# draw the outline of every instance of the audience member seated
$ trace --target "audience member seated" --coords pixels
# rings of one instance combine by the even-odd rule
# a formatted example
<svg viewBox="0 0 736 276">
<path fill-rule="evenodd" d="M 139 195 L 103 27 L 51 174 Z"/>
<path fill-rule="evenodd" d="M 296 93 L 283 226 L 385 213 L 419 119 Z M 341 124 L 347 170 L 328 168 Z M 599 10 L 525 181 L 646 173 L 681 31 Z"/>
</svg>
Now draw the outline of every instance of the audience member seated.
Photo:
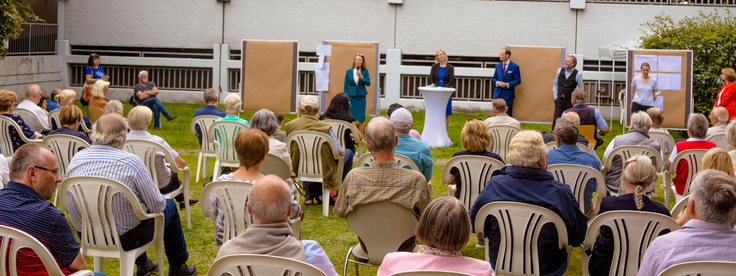
<svg viewBox="0 0 736 276">
<path fill-rule="evenodd" d="M 392 114 L 396 109 L 403 108 L 403 106 L 397 103 L 395 103 L 390 105 L 387 111 L 387 117 L 389 120 Z M 417 131 L 413 129 L 411 129 L 409 133 L 409 135 L 413 138 L 417 140 L 422 141 L 421 134 Z"/>
<path fill-rule="evenodd" d="M 154 130 L 160 130 L 160 114 L 163 114 L 168 122 L 178 117 L 172 114 L 169 114 L 161 102 L 157 97 L 158 89 L 154 83 L 148 81 L 148 72 L 144 70 L 138 73 L 139 82 L 134 85 L 134 99 L 137 104 L 148 106 L 153 112 L 154 126 Z"/>
<path fill-rule="evenodd" d="M 424 142 L 415 139 L 410 136 L 409 132 L 413 125 L 413 121 L 412 114 L 407 110 L 402 108 L 395 110 L 389 120 L 394 124 L 399 140 L 394 150 L 395 153 L 405 155 L 415 163 L 427 181 L 431 181 L 433 170 L 433 158 L 430 150 Z"/>
<path fill-rule="evenodd" d="M 24 118 L 27 124 L 33 131 L 41 133 L 44 128 L 49 128 L 48 123 L 48 112 L 38 106 L 38 104 L 43 97 L 42 92 L 38 85 L 32 85 L 27 88 L 26 93 L 26 98 L 16 107 L 26 109 L 32 112 L 36 115 L 40 122 L 35 122 L 35 120 Z"/>
<path fill-rule="evenodd" d="M 720 148 L 716 147 L 708 150 L 704 156 L 702 163 L 702 170 L 712 169 L 724 172 L 725 173 L 734 178 L 736 178 L 734 174 L 733 163 L 729 154 L 724 150 Z"/>
<path fill-rule="evenodd" d="M 336 137 L 330 125 L 321 121 L 316 117 L 319 112 L 319 105 L 316 98 L 312 96 L 307 96 L 302 98 L 300 105 L 300 112 L 302 116 L 286 124 L 285 129 L 287 136 L 296 131 L 304 130 L 321 132 L 327 134 L 334 142 L 337 146 L 340 156 L 344 156 L 344 151 L 339 141 Z M 311 205 L 316 201 L 321 204 L 322 198 L 322 185 L 331 190 L 336 190 L 341 187 L 337 186 L 339 174 L 337 176 L 338 164 L 334 158 L 329 145 L 323 144 L 321 150 L 323 181 L 321 185 L 317 183 L 304 182 L 305 198 L 304 204 Z M 289 152 L 293 168 L 298 168 L 300 155 L 297 144 L 295 142 L 289 145 Z M 298 175 L 298 169 L 293 172 Z"/>
<path fill-rule="evenodd" d="M 501 170 L 500 175 L 493 177 L 481 192 L 470 210 L 471 225 L 475 225 L 476 216 L 479 210 L 487 203 L 501 201 L 520 202 L 545 207 L 556 213 L 564 221 L 568 235 L 568 243 L 574 247 L 579 246 L 584 239 L 587 227 L 587 217 L 580 210 L 577 202 L 568 185 L 554 180 L 553 176 L 546 171 L 547 163 L 547 148 L 543 142 L 541 134 L 535 131 L 520 131 L 511 141 L 507 158 L 509 165 Z M 566 249 L 558 249 L 558 233 L 553 224 L 546 224 L 541 229 L 538 248 L 540 275 L 561 275 L 566 272 L 568 266 Z M 495 217 L 489 216 L 484 223 L 483 234 L 489 238 L 487 252 L 491 265 L 495 270 L 500 244 L 500 231 Z"/>
<path fill-rule="evenodd" d="M 61 180 L 58 174 L 59 167 L 53 153 L 45 146 L 33 143 L 22 146 L 15 153 L 10 171 L 11 180 L 4 189 L 0 190 L 0 224 L 26 232 L 43 244 L 54 257 L 62 271 L 67 275 L 77 271 L 87 269 L 86 261 L 80 250 L 81 246 L 77 241 L 64 214 L 47 201 L 53 198 L 55 187 Z M 32 250 L 27 248 L 19 250 L 17 263 L 18 275 L 48 275 L 44 265 Z"/>
<path fill-rule="evenodd" d="M 519 121 L 510 116 L 506 112 L 508 111 L 508 107 L 505 100 L 501 98 L 493 99 L 493 109 L 492 111 L 494 116 L 488 118 L 484 121 L 487 126 L 502 125 L 514 126 L 518 128 L 521 128 Z"/>
<path fill-rule="evenodd" d="M 575 123 L 576 128 L 578 128 L 578 133 L 579 131 L 580 119 L 578 114 L 574 112 L 570 111 L 564 113 L 561 117 L 571 120 Z M 585 137 L 579 134 L 577 138 L 577 144 L 581 144 L 587 146 L 591 152 L 595 152 L 593 148 Z M 556 142 L 555 137 L 553 133 L 542 133 L 544 142 L 546 144 L 552 142 Z"/>
<path fill-rule="evenodd" d="M 177 151 L 173 150 L 169 144 L 162 138 L 156 135 L 150 134 L 147 130 L 153 115 L 151 109 L 146 106 L 141 105 L 133 108 L 128 115 L 128 121 L 130 130 L 126 139 L 138 139 L 152 142 L 162 145 L 175 159 L 175 165 L 179 168 L 186 168 L 186 163 L 179 155 Z M 180 188 L 183 182 L 178 178 L 178 173 L 172 171 L 169 164 L 166 162 L 164 153 L 157 152 L 155 158 L 155 163 L 159 190 L 161 194 L 166 194 L 174 191 Z M 179 204 L 180 209 L 185 207 L 184 198 L 183 193 L 176 196 L 175 199 Z M 192 205 L 196 204 L 200 201 L 189 198 L 189 204 Z"/>
<path fill-rule="evenodd" d="M 103 115 L 114 113 L 116 113 L 123 117 L 124 117 L 124 111 L 123 106 L 121 102 L 117 100 L 112 100 L 108 102 L 103 110 Z"/>
<path fill-rule="evenodd" d="M 89 108 L 96 108 L 103 109 L 107 103 L 104 99 L 107 95 L 108 89 L 110 83 L 102 80 L 97 80 L 94 85 L 91 92 L 92 97 L 89 103 Z"/>
<path fill-rule="evenodd" d="M 196 110 L 194 114 L 194 117 L 206 115 L 217 116 L 222 118 L 226 116 L 226 112 L 221 110 L 218 108 L 219 98 L 218 94 L 213 88 L 207 88 L 203 94 L 205 106 Z M 202 136 L 200 126 L 195 126 L 196 135 L 198 139 L 200 146 L 202 143 Z"/>
<path fill-rule="evenodd" d="M 292 171 L 292 175 L 294 175 L 288 149 L 285 143 L 274 138 L 273 136 L 280 126 L 278 121 L 274 113 L 267 109 L 261 109 L 255 113 L 251 119 L 251 128 L 263 131 L 268 137 L 269 146 L 268 149 L 268 153 L 276 156 L 283 160 L 289 167 L 290 171 Z"/>
<path fill-rule="evenodd" d="M 691 114 L 690 115 L 687 122 L 687 132 L 689 138 L 685 141 L 677 142 L 674 147 L 672 153 L 669 157 L 667 164 L 667 170 L 671 171 L 675 171 L 676 175 L 672 182 L 678 195 L 683 195 L 688 175 L 688 165 L 686 160 L 681 160 L 678 165 L 677 163 L 675 168 L 671 167 L 676 155 L 682 151 L 694 149 L 710 149 L 718 146 L 713 142 L 705 140 L 707 134 L 708 122 L 705 116 L 699 113 Z"/>
<path fill-rule="evenodd" d="M 59 113 L 59 119 L 62 126 L 61 128 L 58 128 L 49 132 L 48 135 L 52 135 L 61 134 L 74 136 L 79 138 L 85 141 L 91 145 L 92 143 L 87 133 L 78 131 L 79 125 L 82 121 L 82 112 L 77 106 L 73 105 L 68 105 L 63 107 Z"/>
<path fill-rule="evenodd" d="M 255 182 L 248 196 L 247 211 L 251 216 L 253 223 L 246 229 L 244 233 L 226 242 L 220 249 L 216 258 L 239 254 L 256 254 L 283 257 L 305 262 L 312 264 L 328 275 L 337 275 L 335 270 L 329 258 L 321 247 L 316 241 L 308 240 L 298 241 L 293 235 L 292 229 L 288 222 L 288 218 L 293 216 L 294 211 L 291 190 L 283 180 L 273 175 L 268 175 Z"/>
<path fill-rule="evenodd" d="M 344 179 L 347 174 L 353 167 L 353 159 L 356 150 L 354 138 L 361 142 L 363 136 L 359 129 L 354 122 L 355 121 L 349 110 L 350 106 L 349 98 L 346 93 L 338 93 L 331 101 L 329 106 L 323 115 L 319 117 L 320 120 L 331 119 L 344 121 L 352 125 L 357 132 L 355 135 L 349 128 L 345 130 L 343 138 L 345 142 L 343 146 L 345 151 L 345 161 L 342 178 Z"/>
<path fill-rule="evenodd" d="M 724 134 L 726 131 L 726 127 L 728 123 L 729 115 L 727 110 L 723 107 L 715 107 L 711 112 L 709 116 L 712 127 L 709 128 L 706 135 L 706 138 L 717 134 Z"/>
<path fill-rule="evenodd" d="M 736 251 L 736 232 L 730 227 L 736 211 L 736 180 L 725 173 L 714 170 L 705 170 L 698 174 L 690 187 L 691 191 L 688 207 L 677 220 L 684 222 L 684 226 L 679 230 L 657 238 L 649 245 L 642 261 L 638 276 L 657 276 L 665 269 L 674 265 L 694 261 L 718 261 L 733 262 Z"/>
<path fill-rule="evenodd" d="M 420 246 L 419 253 L 403 252 L 397 252 L 386 254 L 378 271 L 378 276 L 386 276 L 401 272 L 423 270 L 437 270 L 464 273 L 479 276 L 491 276 L 493 271 L 489 263 L 481 260 L 462 256 L 461 250 L 468 244 L 471 230 L 470 220 L 463 204 L 455 198 L 449 197 L 441 197 L 432 201 L 421 216 L 416 231 L 416 239 L 426 244 Z"/>
<path fill-rule="evenodd" d="M 39 107 L 45 111 L 46 115 L 48 115 L 48 111 L 46 111 L 47 105 L 47 103 L 48 99 L 46 97 L 42 96 L 37 105 Z"/>
<path fill-rule="evenodd" d="M 601 163 L 597 156 L 593 154 L 581 151 L 576 144 L 579 135 L 577 125 L 573 120 L 563 117 L 557 119 L 555 126 L 554 132 L 557 148 L 547 151 L 547 159 L 548 165 L 563 164 L 571 164 L 587 166 L 600 172 L 601 168 Z M 597 190 L 598 184 L 594 178 L 590 178 L 587 183 L 584 190 L 584 212 L 589 219 L 593 218 L 595 214 L 591 204 L 593 192 Z"/>
<path fill-rule="evenodd" d="M 664 114 L 661 108 L 652 107 L 652 108 L 647 109 L 647 113 L 652 121 L 652 125 L 650 128 L 649 133 L 656 132 L 664 133 L 669 134 L 669 132 L 665 129 L 661 128 L 662 124 L 664 120 Z M 664 141 L 661 145 L 661 151 L 665 157 L 671 153 L 671 148 L 675 145 L 671 145 L 669 141 Z M 666 164 L 663 164 L 663 168 L 664 168 Z"/>
<path fill-rule="evenodd" d="M 455 152 L 452 157 L 470 155 L 484 156 L 496 159 L 502 163 L 504 163 L 503 159 L 498 154 L 490 152 L 486 149 L 491 148 L 493 142 L 487 126 L 483 121 L 478 119 L 467 121 L 461 132 L 461 143 L 465 151 Z M 448 189 L 453 189 L 453 185 L 455 189 L 454 197 L 459 199 L 462 185 L 460 178 L 460 170 L 456 167 L 451 168 L 448 183 Z"/>
<path fill-rule="evenodd" d="M 130 188 L 146 212 L 155 213 L 163 212 L 164 218 L 164 238 L 165 251 L 169 265 L 169 275 L 196 275 L 196 269 L 193 265 L 187 266 L 186 262 L 189 257 L 177 207 L 173 200 L 165 199 L 156 186 L 148 170 L 138 156 L 121 150 L 127 137 L 128 129 L 124 120 L 119 114 L 110 114 L 101 116 L 96 125 L 91 136 L 93 143 L 92 147 L 77 153 L 72 159 L 67 169 L 67 177 L 84 176 L 93 176 L 107 178 L 118 181 Z M 131 209 L 128 199 L 122 199 L 118 209 L 113 210 L 117 222 L 116 226 L 121 242 L 120 246 L 127 251 L 152 240 L 154 231 L 154 219 L 140 221 Z M 158 268 L 158 264 L 150 260 L 145 253 L 136 258 L 137 275 L 146 275 Z M 81 214 L 74 203 L 64 207 L 68 212 L 73 225 L 77 229 L 82 229 Z"/>
<path fill-rule="evenodd" d="M 726 137 L 728 141 L 729 145 L 731 145 L 731 151 L 728 152 L 731 157 L 733 166 L 733 169 L 736 173 L 736 121 L 733 121 L 727 125 L 726 132 Z"/>
<path fill-rule="evenodd" d="M 239 95 L 235 94 L 230 94 L 224 99 L 224 104 L 226 108 L 226 116 L 215 121 L 228 121 L 239 122 L 244 124 L 250 127 L 248 121 L 243 119 L 239 118 L 239 113 L 242 105 L 242 101 Z"/>
<path fill-rule="evenodd" d="M 597 148 L 604 143 L 603 139 L 599 136 L 605 136 L 610 130 L 605 120 L 598 109 L 587 106 L 585 103 L 587 99 L 587 94 L 584 90 L 576 89 L 572 93 L 571 102 L 573 107 L 567 110 L 568 111 L 576 112 L 580 118 L 580 125 L 595 125 L 597 130 L 594 135 L 596 142 L 595 148 Z"/>
<path fill-rule="evenodd" d="M 286 135 L 286 131 L 281 130 L 285 118 L 283 113 L 281 112 L 274 112 L 275 115 L 279 123 L 279 127 L 277 131 L 274 133 L 273 137 L 279 141 L 285 142 Z"/>
<path fill-rule="evenodd" d="M 56 96 L 56 100 L 59 105 L 59 109 L 63 108 L 64 106 L 73 105 L 76 98 L 76 91 L 69 89 L 64 89 Z M 93 127 L 93 124 L 89 118 L 83 116 L 82 118 L 83 122 L 90 131 Z M 54 130 L 60 127 L 56 125 L 55 120 L 52 124 L 51 130 Z M 83 129 L 80 122 L 80 125 L 77 131 L 83 131 Z"/>
<path fill-rule="evenodd" d="M 0 89 L 0 114 L 9 118 L 16 122 L 20 126 L 22 134 L 19 134 L 15 128 L 10 128 L 9 133 L 9 137 L 5 137 L 2 139 L 10 139 L 14 150 L 16 150 L 25 143 L 19 135 L 23 135 L 29 139 L 41 139 L 41 134 L 32 130 L 20 116 L 12 113 L 16 98 L 16 94 L 12 91 Z"/>
<path fill-rule="evenodd" d="M 9 168 L 10 168 L 9 164 L 12 163 L 12 156 L 10 157 L 6 157 L 2 154 L 0 154 L 0 190 L 5 187 L 10 180 L 9 173 Z M 7 160 L 11 160 L 10 162 Z"/>
<path fill-rule="evenodd" d="M 624 161 L 619 155 L 614 157 L 611 164 L 605 164 L 606 160 L 613 150 L 619 147 L 632 145 L 645 146 L 650 147 L 661 153 L 660 146 L 655 140 L 649 138 L 648 132 L 652 124 L 652 122 L 648 114 L 643 112 L 632 113 L 630 120 L 631 122 L 629 131 L 625 134 L 614 137 L 609 143 L 604 153 L 603 159 L 604 165 L 610 167 L 604 178 L 609 190 L 615 193 L 619 191 L 620 179 L 621 174 L 625 159 Z M 655 187 L 651 187 L 652 192 Z"/>
<path fill-rule="evenodd" d="M 398 143 L 398 139 L 394 125 L 388 120 L 382 117 L 376 117 L 371 120 L 366 128 L 367 147 L 372 154 L 374 160 L 369 167 L 358 167 L 352 170 L 345 179 L 339 191 L 339 195 L 332 213 L 341 218 L 345 218 L 352 211 L 354 206 L 384 201 L 397 204 L 410 211 L 415 217 L 419 218 L 431 200 L 431 192 L 423 175 L 416 171 L 399 168 L 394 158 L 394 148 Z M 415 237 L 407 239 L 397 250 L 412 252 L 416 244 Z M 361 248 L 366 248 L 361 242 Z"/>
<path fill-rule="evenodd" d="M 653 201 L 644 194 L 648 186 L 656 184 L 657 173 L 650 159 L 645 156 L 637 155 L 629 159 L 624 167 L 622 176 L 624 184 L 625 192 L 622 189 L 622 194 L 618 196 L 610 196 L 603 198 L 598 215 L 611 211 L 629 210 L 632 211 L 643 211 L 661 214 L 669 217 L 670 213 L 668 209 L 660 203 Z M 609 275 L 614 252 L 614 237 L 611 229 L 607 226 L 600 227 L 600 234 L 594 246 L 592 255 L 589 264 L 589 271 L 590 275 Z M 667 233 L 670 231 L 666 230 L 659 234 Z"/>
<path fill-rule="evenodd" d="M 261 131 L 257 129 L 250 129 L 248 130 L 242 130 L 237 133 L 235 138 L 234 145 L 241 166 L 233 173 L 221 175 L 216 181 L 236 181 L 253 183 L 265 177 L 259 171 L 267 156 L 269 148 L 269 144 L 268 137 Z M 219 201 L 216 195 L 209 196 L 209 209 L 210 219 L 216 222 L 215 232 L 216 244 L 221 247 L 223 243 L 224 223 L 224 214 Z M 291 217 L 293 220 L 301 215 L 301 206 L 295 201 L 293 201 L 293 211 Z"/>
<path fill-rule="evenodd" d="M 57 95 L 60 94 L 61 90 L 62 89 L 53 89 L 51 93 L 50 94 L 50 98 L 48 102 L 46 107 L 46 111 L 49 112 L 61 108 L 55 100 Z"/>
</svg>

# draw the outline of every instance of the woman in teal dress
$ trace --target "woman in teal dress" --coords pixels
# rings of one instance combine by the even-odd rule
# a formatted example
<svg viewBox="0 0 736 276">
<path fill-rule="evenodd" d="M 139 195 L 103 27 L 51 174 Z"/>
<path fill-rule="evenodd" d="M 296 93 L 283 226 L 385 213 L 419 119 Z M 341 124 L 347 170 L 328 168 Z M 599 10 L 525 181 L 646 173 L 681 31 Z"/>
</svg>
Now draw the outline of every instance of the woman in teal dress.
<svg viewBox="0 0 736 276">
<path fill-rule="evenodd" d="M 348 69 L 346 72 L 344 84 L 344 91 L 349 97 L 350 106 L 349 110 L 355 121 L 358 122 L 358 126 L 362 134 L 364 130 L 365 115 L 367 103 L 366 99 L 367 91 L 366 86 L 370 86 L 370 80 L 369 71 L 367 70 L 363 54 L 356 53 L 353 63 L 352 68 Z"/>
</svg>

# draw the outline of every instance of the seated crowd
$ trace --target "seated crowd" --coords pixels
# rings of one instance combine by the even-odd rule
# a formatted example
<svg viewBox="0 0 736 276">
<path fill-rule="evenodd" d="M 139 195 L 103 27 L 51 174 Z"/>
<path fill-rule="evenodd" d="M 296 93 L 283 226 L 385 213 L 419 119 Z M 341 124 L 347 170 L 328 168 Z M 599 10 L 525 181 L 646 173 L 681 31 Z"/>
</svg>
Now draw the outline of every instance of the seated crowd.
<svg viewBox="0 0 736 276">
<path fill-rule="evenodd" d="M 419 139 L 411 112 L 398 104 L 391 104 L 387 117 L 376 117 L 369 121 L 364 134 L 355 126 L 347 94 L 336 94 L 321 117 L 319 103 L 314 96 L 303 96 L 299 104 L 300 117 L 285 124 L 283 114 L 264 109 L 255 112 L 249 122 L 239 117 L 243 99 L 232 93 L 223 100 L 225 111 L 218 109 L 219 95 L 213 88 L 203 92 L 204 105 L 193 116 L 208 115 L 247 126 L 235 134 L 231 143 L 240 165 L 222 174 L 217 180 L 248 184 L 245 229 L 239 236 L 224 240 L 226 204 L 216 195 L 209 196 L 205 207 L 214 223 L 215 244 L 219 247 L 217 258 L 239 254 L 254 254 L 284 257 L 312 264 L 328 275 L 339 275 L 319 242 L 297 239 L 291 224 L 305 217 L 294 190 L 304 188 L 304 205 L 334 200 L 333 214 L 346 220 L 359 205 L 388 201 L 404 209 L 418 220 L 414 234 L 383 259 L 377 275 L 387 275 L 410 270 L 440 270 L 480 275 L 493 275 L 501 248 L 503 228 L 497 216 L 477 217 L 486 203 L 515 201 L 551 210 L 563 221 L 568 245 L 579 246 L 584 242 L 590 220 L 604 213 L 626 210 L 655 213 L 670 217 L 669 207 L 651 200 L 660 168 L 674 171 L 673 188 L 678 195 L 690 194 L 687 207 L 676 220 L 682 230 L 660 232 L 644 254 L 638 275 L 656 275 L 668 267 L 688 261 L 731 261 L 736 253 L 736 233 L 732 229 L 736 207 L 736 122 L 727 123 L 728 112 L 716 107 L 710 114 L 711 129 L 704 114 L 691 114 L 687 122 L 688 140 L 665 146 L 650 137 L 650 132 L 662 132 L 663 112 L 657 108 L 631 114 L 630 131 L 609 141 L 602 159 L 584 150 L 603 145 L 600 136 L 591 142 L 581 135 L 580 125 L 594 125 L 602 136 L 610 130 L 597 109 L 585 105 L 586 95 L 580 89 L 572 92 L 572 106 L 556 122 L 551 135 L 525 129 L 510 139 L 506 159 L 490 151 L 494 142 L 487 129 L 499 125 L 522 127 L 518 121 L 506 114 L 508 107 L 503 99 L 493 100 L 493 118 L 468 120 L 459 134 L 463 150 L 450 157 L 477 156 L 494 160 L 505 166 L 495 171 L 480 192 L 464 191 L 469 185 L 461 167 L 449 168 L 448 190 L 452 196 L 432 199 L 431 180 L 435 162 L 429 147 Z M 88 267 L 74 233 L 81 236 L 85 212 L 70 200 L 64 207 L 70 218 L 48 203 L 61 179 L 57 160 L 50 148 L 27 140 L 62 134 L 78 137 L 92 146 L 76 153 L 66 167 L 65 177 L 94 176 L 116 180 L 130 189 L 144 212 L 164 214 L 163 239 L 170 275 L 197 275 L 197 269 L 191 264 L 179 211 L 186 203 L 195 204 L 199 201 L 180 194 L 172 200 L 164 196 L 184 185 L 181 176 L 170 167 L 185 168 L 187 162 L 161 137 L 148 132 L 149 127 L 160 129 L 159 112 L 174 120 L 157 98 L 158 90 L 142 70 L 131 101 L 138 102 L 125 119 L 120 101 L 105 101 L 109 83 L 100 79 L 93 84 L 89 106 L 105 110 L 94 125 L 74 103 L 77 93 L 68 89 L 52 92 L 54 97 L 45 103 L 39 86 L 28 87 L 25 100 L 17 107 L 31 110 L 39 119 L 28 120 L 12 113 L 17 96 L 13 91 L 0 90 L 0 113 L 20 126 L 8 133 L 14 152 L 8 165 L 0 157 L 0 179 L 5 186 L 0 192 L 0 225 L 17 228 L 35 237 L 48 249 L 66 274 Z M 131 250 L 154 239 L 154 219 L 140 220 L 128 200 L 119 199 L 113 211 L 122 250 Z M 296 182 L 302 160 L 298 143 L 285 144 L 290 134 L 302 130 L 325 133 L 338 151 L 326 143 L 319 145 L 323 182 Z M 549 222 L 541 227 L 538 243 L 539 275 L 564 275 L 571 266 L 567 250 L 559 247 L 559 230 Z M 600 173 L 605 165 L 602 184 L 591 178 L 584 185 L 580 206 L 569 185 L 558 181 L 548 170 L 549 165 L 583 165 Z M 588 268 L 590 275 L 607 275 L 611 271 L 616 238 L 609 226 L 602 226 L 593 247 Z M 175 160 L 168 164 L 163 153 L 155 154 L 156 175 L 152 175 L 140 158 L 123 150 L 126 139 L 144 140 L 160 144 Z M 700 174 L 691 175 L 687 162 L 673 163 L 677 154 L 690 149 L 707 149 Z M 462 256 L 461 250 L 467 246 L 473 233 L 482 233 L 477 245 L 486 246 L 489 262 Z M 260 173 L 267 159 L 280 157 L 291 171 L 288 179 Z M 24 249 L 19 256 L 19 270 L 28 274 L 44 271 L 43 265 L 34 254 Z M 647 146 L 665 162 L 657 164 L 654 156 L 636 155 L 626 158 L 613 153 L 625 146 Z M 137 275 L 149 275 L 160 266 L 144 253 L 135 259 Z M 353 167 L 357 144 L 364 141 L 372 160 L 368 165 Z M 725 134 L 733 149 L 728 152 L 705 140 L 710 134 Z M 337 120 L 354 127 L 339 137 L 327 120 Z M 396 153 L 408 157 L 419 170 L 405 169 L 396 164 Z M 601 184 L 616 196 L 599 195 L 598 203 L 592 198 Z M 369 254 L 367 245 L 359 235 L 356 250 Z M 468 206 L 459 199 L 462 193 L 475 200 Z M 205 143 L 199 124 L 195 131 L 200 144 Z M 58 116 L 50 126 L 43 116 Z M 685 192 L 688 177 L 694 179 Z M 474 229 L 478 219 L 482 229 Z M 344 157 L 341 164 L 334 156 Z M 547 150 L 552 141 L 556 147 Z"/>
</svg>

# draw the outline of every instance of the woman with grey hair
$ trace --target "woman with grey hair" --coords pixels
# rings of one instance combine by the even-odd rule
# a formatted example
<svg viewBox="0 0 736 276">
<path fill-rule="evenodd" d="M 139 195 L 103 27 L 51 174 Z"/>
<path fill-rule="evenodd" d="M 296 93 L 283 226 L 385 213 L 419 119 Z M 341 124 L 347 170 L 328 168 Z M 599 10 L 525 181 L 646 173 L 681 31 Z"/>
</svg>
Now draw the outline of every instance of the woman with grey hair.
<svg viewBox="0 0 736 276">
<path fill-rule="evenodd" d="M 609 190 L 615 193 L 619 192 L 620 178 L 624 160 L 619 156 L 614 156 L 610 165 L 605 163 L 608 157 L 615 148 L 623 146 L 637 145 L 650 147 L 661 153 L 661 146 L 654 140 L 649 138 L 649 130 L 652 125 L 652 121 L 648 114 L 642 110 L 633 114 L 631 118 L 630 130 L 625 134 L 617 136 L 608 144 L 602 160 L 604 166 L 607 165 L 609 169 L 604 178 Z M 655 188 L 651 184 L 646 193 L 651 193 Z M 662 164 L 654 164 L 654 166 L 662 166 Z M 664 160 L 664 155 L 661 159 Z"/>
<path fill-rule="evenodd" d="M 268 136 L 269 144 L 269 154 L 272 154 L 280 158 L 288 164 L 290 171 L 292 171 L 292 176 L 294 176 L 291 160 L 286 144 L 274 138 L 273 135 L 280 127 L 279 121 L 273 112 L 265 108 L 256 112 L 251 119 L 251 128 L 258 129 L 264 132 Z"/>
<path fill-rule="evenodd" d="M 239 118 L 239 113 L 242 105 L 242 101 L 239 95 L 235 94 L 230 94 L 224 99 L 224 104 L 226 108 L 226 117 L 218 119 L 217 121 L 230 121 L 239 122 L 244 124 L 250 127 L 248 121 L 243 119 Z"/>
<path fill-rule="evenodd" d="M 107 103 L 103 109 L 103 115 L 114 113 L 116 113 L 122 116 L 124 116 L 124 111 L 123 106 L 121 102 L 117 100 L 112 100 Z"/>
</svg>

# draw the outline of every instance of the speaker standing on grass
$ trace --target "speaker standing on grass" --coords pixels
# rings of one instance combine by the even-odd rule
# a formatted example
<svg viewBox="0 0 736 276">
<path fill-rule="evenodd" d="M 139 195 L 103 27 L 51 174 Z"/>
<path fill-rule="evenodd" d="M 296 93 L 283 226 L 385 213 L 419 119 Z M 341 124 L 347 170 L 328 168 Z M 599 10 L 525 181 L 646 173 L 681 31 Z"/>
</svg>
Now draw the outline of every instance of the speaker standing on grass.
<svg viewBox="0 0 736 276">
<path fill-rule="evenodd" d="M 366 68 L 364 54 L 356 53 L 353 61 L 352 68 L 347 70 L 345 75 L 344 88 L 343 92 L 348 94 L 350 103 L 350 112 L 354 119 L 358 122 L 359 130 L 364 133 L 365 112 L 367 104 L 366 97 L 368 93 L 366 86 L 370 86 L 371 82 L 369 72 Z"/>
</svg>

